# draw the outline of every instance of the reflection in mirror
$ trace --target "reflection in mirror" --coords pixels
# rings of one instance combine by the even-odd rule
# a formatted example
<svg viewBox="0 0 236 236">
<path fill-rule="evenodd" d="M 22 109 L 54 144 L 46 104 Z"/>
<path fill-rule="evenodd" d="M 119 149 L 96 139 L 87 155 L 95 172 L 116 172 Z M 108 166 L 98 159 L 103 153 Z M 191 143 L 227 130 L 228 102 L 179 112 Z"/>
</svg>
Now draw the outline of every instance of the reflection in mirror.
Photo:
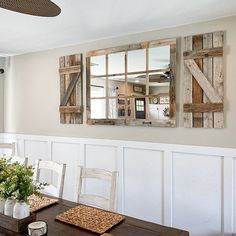
<svg viewBox="0 0 236 236">
<path fill-rule="evenodd" d="M 91 98 L 101 97 L 105 97 L 106 95 L 106 78 L 91 78 L 90 87 L 90 94 Z"/>
<path fill-rule="evenodd" d="M 139 74 L 135 75 L 128 75 L 127 80 L 128 84 L 127 85 L 127 96 L 136 96 L 145 95 L 146 91 L 146 74 Z"/>
<path fill-rule="evenodd" d="M 125 53 L 123 52 L 119 53 L 117 53 L 109 54 L 108 57 L 108 74 L 125 73 Z"/>
<path fill-rule="evenodd" d="M 146 119 L 146 101 L 145 97 L 137 97 L 135 98 L 131 98 L 130 101 L 129 110 L 130 108 L 130 116 L 127 118 L 134 119 Z"/>
<path fill-rule="evenodd" d="M 152 120 L 158 119 L 159 120 L 168 120 L 169 118 L 169 104 L 150 103 L 148 107 L 149 113 L 149 118 Z"/>
<path fill-rule="evenodd" d="M 151 48 L 149 50 L 149 70 L 162 69 L 169 68 L 170 62 L 170 45 L 166 46 Z"/>
<path fill-rule="evenodd" d="M 128 54 L 128 72 L 143 71 L 147 70 L 146 69 L 146 49 L 139 49 L 141 50 L 137 50 L 129 51 Z"/>
<path fill-rule="evenodd" d="M 108 77 L 108 96 L 111 97 L 115 97 L 119 96 L 120 97 L 125 96 L 125 80 L 124 76 L 115 76 L 111 77 Z"/>
<path fill-rule="evenodd" d="M 105 119 L 106 117 L 106 100 L 104 99 L 91 99 L 91 118 L 94 119 Z"/>
<path fill-rule="evenodd" d="M 125 118 L 126 114 L 127 116 L 127 118 L 133 118 L 133 113 L 132 115 L 133 110 L 132 110 L 133 108 L 132 99 L 128 98 L 128 99 L 123 98 L 119 98 L 117 102 L 118 106 L 118 118 Z M 126 110 L 126 106 L 127 104 L 127 108 Z"/>
<path fill-rule="evenodd" d="M 149 74 L 149 95 L 157 95 L 161 93 L 169 93 L 170 82 L 169 73 L 167 72 L 165 73 L 155 73 Z"/>
<path fill-rule="evenodd" d="M 105 55 L 101 55 L 103 56 L 97 56 L 91 57 L 90 68 L 91 77 L 99 75 L 105 75 L 106 73 L 106 62 Z"/>
<path fill-rule="evenodd" d="M 108 118 L 111 119 L 117 119 L 118 117 L 118 111 L 117 107 L 118 109 L 117 99 L 109 99 L 108 102 Z"/>
<path fill-rule="evenodd" d="M 169 95 L 169 84 L 167 83 L 163 83 L 161 84 L 149 84 L 149 95 L 154 95 L 167 94 L 168 97 Z"/>
</svg>

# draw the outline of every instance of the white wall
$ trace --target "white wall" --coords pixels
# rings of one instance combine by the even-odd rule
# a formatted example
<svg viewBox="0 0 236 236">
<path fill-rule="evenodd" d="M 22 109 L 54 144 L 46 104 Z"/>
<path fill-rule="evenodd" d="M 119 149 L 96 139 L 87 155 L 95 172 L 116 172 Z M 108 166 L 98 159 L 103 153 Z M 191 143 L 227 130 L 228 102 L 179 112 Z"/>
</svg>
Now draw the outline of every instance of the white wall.
<svg viewBox="0 0 236 236">
<path fill-rule="evenodd" d="M 41 158 L 47 160 L 52 160 L 67 164 L 64 194 L 64 198 L 75 201 L 78 178 L 78 165 L 83 165 L 87 167 L 95 167 L 118 171 L 118 208 L 121 213 L 153 222 L 188 230 L 191 236 L 205 236 L 236 235 L 236 149 L 216 148 L 196 146 L 176 145 L 155 143 L 94 139 L 88 139 L 27 135 L 13 135 L 5 134 L 4 140 L 9 142 L 16 141 L 19 156 L 28 156 L 30 164 L 34 164 L 36 159 Z M 93 185 L 93 192 L 104 192 L 103 186 Z"/>
<path fill-rule="evenodd" d="M 10 71 L 6 80 L 5 87 L 5 131 L 12 133 L 66 136 L 75 137 L 117 139 L 171 143 L 228 147 L 236 147 L 235 135 L 236 131 L 236 95 L 235 91 L 236 85 L 236 72 L 235 68 L 236 56 L 236 32 L 235 30 L 236 16 L 213 21 L 183 26 L 175 28 L 130 35 L 109 39 L 68 47 L 29 54 L 17 56 L 12 58 Z M 201 33 L 217 31 L 218 30 L 225 30 L 225 57 L 224 61 L 225 71 L 225 106 L 226 128 L 222 130 L 206 129 L 189 129 L 183 128 L 183 115 L 182 111 L 183 91 L 183 65 L 181 60 L 182 48 L 179 46 L 177 51 L 178 55 L 177 98 L 177 120 L 178 128 L 157 128 L 135 127 L 92 126 L 82 125 L 61 125 L 60 123 L 58 110 L 60 97 L 59 95 L 60 89 L 59 85 L 58 62 L 60 56 L 81 52 L 85 54 L 87 51 L 149 40 L 153 40 L 163 38 L 178 37 L 178 44 L 183 36 Z"/>
</svg>

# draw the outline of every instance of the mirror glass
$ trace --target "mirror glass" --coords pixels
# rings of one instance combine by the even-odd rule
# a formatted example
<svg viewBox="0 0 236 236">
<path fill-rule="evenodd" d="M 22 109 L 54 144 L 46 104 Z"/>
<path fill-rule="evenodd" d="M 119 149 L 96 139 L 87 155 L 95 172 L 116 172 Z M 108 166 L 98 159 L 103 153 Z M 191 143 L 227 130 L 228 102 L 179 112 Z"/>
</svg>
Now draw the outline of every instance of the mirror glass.
<svg viewBox="0 0 236 236">
<path fill-rule="evenodd" d="M 108 118 L 111 119 L 117 119 L 118 117 L 118 99 L 108 99 Z"/>
<path fill-rule="evenodd" d="M 99 78 L 91 78 L 90 85 L 90 94 L 91 98 L 101 97 L 105 97 L 106 95 L 106 78 L 101 77 Z"/>
<path fill-rule="evenodd" d="M 108 57 L 108 74 L 124 73 L 125 71 L 125 52 L 120 52 L 122 53 L 117 53 L 109 54 Z"/>
<path fill-rule="evenodd" d="M 94 119 L 105 119 L 106 117 L 106 100 L 104 99 L 91 99 L 91 118 Z"/>
<path fill-rule="evenodd" d="M 109 122 L 101 121 L 101 124 L 114 124 L 137 125 L 160 126 L 169 126 L 174 127 L 175 123 L 175 108 L 174 99 L 170 104 L 170 94 L 173 99 L 176 92 L 170 89 L 175 82 L 175 71 L 170 66 L 175 56 L 175 53 L 170 54 L 170 49 L 174 51 L 176 40 L 171 41 L 170 45 L 166 45 L 166 41 L 155 41 L 151 43 L 146 42 L 139 45 L 130 45 L 99 51 L 99 54 L 104 53 L 104 55 L 90 57 L 91 61 L 90 70 L 91 74 L 88 78 L 90 83 L 90 99 L 91 103 L 89 119 L 96 119 L 96 124 L 99 124 L 99 119 L 104 119 Z M 147 48 L 131 50 L 133 48 L 141 48 L 145 46 Z M 170 116 L 170 110 L 173 111 Z M 95 51 L 92 55 L 96 55 Z"/>
<path fill-rule="evenodd" d="M 166 46 L 151 48 L 149 50 L 149 70 L 162 69 L 169 68 L 170 62 L 170 45 Z"/>
<path fill-rule="evenodd" d="M 127 78 L 127 96 L 136 96 L 145 95 L 146 93 L 146 74 L 138 74 L 134 75 L 128 75 Z"/>
<path fill-rule="evenodd" d="M 105 55 L 101 55 L 103 56 L 97 56 L 91 57 L 90 62 L 90 72 L 92 77 L 94 76 L 103 75 L 103 77 L 106 73 L 106 62 Z"/>
<path fill-rule="evenodd" d="M 124 97 L 125 95 L 125 77 L 123 76 L 115 76 L 111 77 L 108 77 L 108 96 L 111 97 Z"/>
<path fill-rule="evenodd" d="M 145 71 L 146 69 L 146 49 L 142 49 L 138 50 L 128 51 L 127 62 L 128 60 L 128 72 Z"/>
</svg>

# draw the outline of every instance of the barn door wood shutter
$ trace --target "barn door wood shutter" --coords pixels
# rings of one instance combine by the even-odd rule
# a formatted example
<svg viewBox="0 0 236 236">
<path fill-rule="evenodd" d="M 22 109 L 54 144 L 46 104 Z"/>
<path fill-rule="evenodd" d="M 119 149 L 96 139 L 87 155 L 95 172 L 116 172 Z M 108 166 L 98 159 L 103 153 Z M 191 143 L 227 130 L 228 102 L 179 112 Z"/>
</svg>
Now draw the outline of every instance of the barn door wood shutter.
<svg viewBox="0 0 236 236">
<path fill-rule="evenodd" d="M 221 30 L 220 32 L 209 33 L 192 36 L 188 36 L 184 38 L 184 51 L 183 55 L 184 59 L 184 104 L 183 108 L 184 114 L 184 126 L 188 128 L 194 127 L 197 128 L 224 128 L 223 103 L 223 81 L 223 40 L 224 34 Z"/>
<path fill-rule="evenodd" d="M 76 54 L 74 55 L 64 56 L 59 59 L 60 66 L 59 70 L 60 78 L 60 109 L 59 107 L 60 115 L 60 122 L 63 124 L 83 124 L 83 100 L 82 102 L 83 97 L 82 90 L 83 86 L 82 81 L 82 54 Z"/>
</svg>

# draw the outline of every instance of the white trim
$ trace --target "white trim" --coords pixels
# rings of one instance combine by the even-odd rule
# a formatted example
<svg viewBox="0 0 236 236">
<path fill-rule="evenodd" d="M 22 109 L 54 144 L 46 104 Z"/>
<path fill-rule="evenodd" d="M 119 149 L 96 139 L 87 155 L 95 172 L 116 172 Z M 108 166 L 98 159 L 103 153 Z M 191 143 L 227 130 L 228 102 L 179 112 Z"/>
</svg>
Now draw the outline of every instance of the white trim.
<svg viewBox="0 0 236 236">
<path fill-rule="evenodd" d="M 208 154 L 214 156 L 214 155 L 221 156 L 227 156 L 236 157 L 236 148 L 211 147 L 207 146 L 197 146 L 191 145 L 171 144 L 161 143 L 143 142 L 135 141 L 117 140 L 99 139 L 77 138 L 70 137 L 48 136 L 33 135 L 21 134 L 15 134 L 1 133 L 2 138 L 7 139 L 15 140 L 24 139 L 25 141 L 30 140 L 41 141 L 45 142 L 45 141 L 49 142 L 51 141 L 61 143 L 59 142 L 66 143 L 70 143 L 91 145 L 108 146 L 115 146 L 113 147 L 121 146 L 124 148 L 129 148 L 155 150 L 163 151 L 164 150 L 168 150 L 172 152 L 179 153 L 203 154 Z"/>
</svg>

